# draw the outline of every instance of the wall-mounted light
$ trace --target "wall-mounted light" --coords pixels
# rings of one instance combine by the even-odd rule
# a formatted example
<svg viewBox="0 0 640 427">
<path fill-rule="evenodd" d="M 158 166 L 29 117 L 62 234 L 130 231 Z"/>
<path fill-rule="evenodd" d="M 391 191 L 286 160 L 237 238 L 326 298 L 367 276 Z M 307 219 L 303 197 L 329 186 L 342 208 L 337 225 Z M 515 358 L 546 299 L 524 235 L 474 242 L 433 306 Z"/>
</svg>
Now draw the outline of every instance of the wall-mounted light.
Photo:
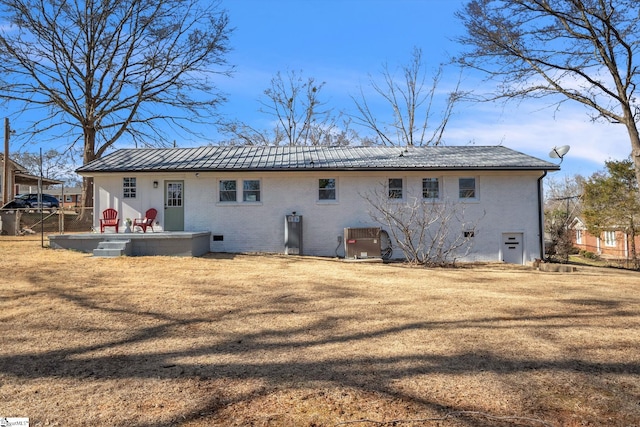
<svg viewBox="0 0 640 427">
<path fill-rule="evenodd" d="M 158 181 L 153 181 L 153 188 L 158 188 Z"/>
<path fill-rule="evenodd" d="M 199 178 L 200 174 L 201 173 L 197 172 L 195 174 L 196 178 Z"/>
</svg>

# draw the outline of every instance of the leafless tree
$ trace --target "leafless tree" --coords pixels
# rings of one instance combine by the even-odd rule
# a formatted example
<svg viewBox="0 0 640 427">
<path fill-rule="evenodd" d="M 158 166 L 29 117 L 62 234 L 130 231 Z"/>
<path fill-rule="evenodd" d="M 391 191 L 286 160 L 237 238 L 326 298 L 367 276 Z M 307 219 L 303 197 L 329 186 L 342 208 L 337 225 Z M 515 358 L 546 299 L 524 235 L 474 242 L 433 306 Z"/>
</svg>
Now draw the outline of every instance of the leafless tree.
<svg viewBox="0 0 640 427">
<path fill-rule="evenodd" d="M 50 0 L 0 0 L 4 24 L 0 29 L 0 98 L 18 104 L 38 118 L 30 129 L 41 140 L 45 132 L 58 140 L 69 141 L 72 146 L 81 145 L 83 164 L 100 157 L 126 134 L 138 145 L 166 144 L 165 134 L 159 126 L 166 123 L 177 130 L 195 131 L 194 124 L 209 123 L 223 97 L 214 85 L 214 77 L 231 73 L 224 57 L 228 50 L 229 19 L 217 2 L 201 2 L 197 0 Z M 83 200 L 92 202 L 92 181 L 85 180 Z"/>
<path fill-rule="evenodd" d="M 472 247 L 479 223 L 482 217 L 471 220 L 465 217 L 465 205 L 461 203 L 455 203 L 448 200 L 431 200 L 409 194 L 404 201 L 389 197 L 389 186 L 382 183 L 374 189 L 361 195 L 368 203 L 370 207 L 369 214 L 373 220 L 382 225 L 404 254 L 406 260 L 411 263 L 431 266 L 455 264 L 456 260 L 469 254 Z"/>
<path fill-rule="evenodd" d="M 625 125 L 629 137 L 636 176 L 640 183 L 640 137 L 637 124 L 640 111 L 635 95 L 640 71 L 637 55 L 640 44 L 640 6 L 636 0 L 474 0 L 469 2 L 457 15 L 466 28 L 466 35 L 460 38 L 461 43 L 470 49 L 458 60 L 461 64 L 481 70 L 498 83 L 490 99 L 514 99 L 550 97 L 550 104 L 555 105 L 569 100 L 580 103 L 587 107 L 592 119 Z"/>
<path fill-rule="evenodd" d="M 379 143 L 386 145 L 417 146 L 440 145 L 443 141 L 443 135 L 446 127 L 453 113 L 454 107 L 461 98 L 461 92 L 458 84 L 453 91 L 448 94 L 439 116 L 435 116 L 434 110 L 438 104 L 437 99 L 443 71 L 441 66 L 431 78 L 430 84 L 427 84 L 427 76 L 422 58 L 422 51 L 418 48 L 414 48 L 411 59 L 407 65 L 401 67 L 402 79 L 396 78 L 395 73 L 385 64 L 381 73 L 382 83 L 377 82 L 374 78 L 370 76 L 370 86 L 387 107 L 391 109 L 390 120 L 386 121 L 380 119 L 381 115 L 372 105 L 372 100 L 367 97 L 365 90 L 361 87 L 359 97 L 352 97 L 358 112 L 355 118 L 357 122 L 374 133 Z"/>
<path fill-rule="evenodd" d="M 321 100 L 321 92 L 326 82 L 318 82 L 312 76 L 306 79 L 302 76 L 302 72 L 289 71 L 285 74 L 278 72 L 271 80 L 270 85 L 263 93 L 263 97 L 259 100 L 260 106 L 260 112 L 273 119 L 275 124 L 272 129 L 260 129 L 245 123 L 235 120 L 222 123 L 221 128 L 237 142 L 246 145 L 346 145 L 358 136 L 350 129 L 348 120 L 339 121 L 343 118 L 341 114 L 334 115 L 332 110 L 326 107 L 326 102 Z"/>
<path fill-rule="evenodd" d="M 78 185 L 78 176 L 74 171 L 78 166 L 70 157 L 68 152 L 59 152 L 54 149 L 50 149 L 43 152 L 41 157 L 38 153 L 24 151 L 11 153 L 11 158 L 27 171 L 27 172 L 37 176 L 42 172 L 43 177 L 64 181 L 66 185 Z"/>
</svg>

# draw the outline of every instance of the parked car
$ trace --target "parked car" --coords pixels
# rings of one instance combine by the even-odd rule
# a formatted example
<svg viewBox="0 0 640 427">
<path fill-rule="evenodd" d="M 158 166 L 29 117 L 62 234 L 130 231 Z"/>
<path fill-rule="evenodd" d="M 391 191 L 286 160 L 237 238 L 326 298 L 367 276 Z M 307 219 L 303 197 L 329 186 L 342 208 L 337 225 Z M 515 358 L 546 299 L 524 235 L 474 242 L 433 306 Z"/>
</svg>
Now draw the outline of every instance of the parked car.
<svg viewBox="0 0 640 427">
<path fill-rule="evenodd" d="M 54 196 L 47 194 L 41 194 L 42 205 L 38 205 L 38 194 L 21 194 L 16 197 L 14 201 L 16 203 L 16 207 L 50 209 L 54 210 L 59 208 L 59 203 L 58 199 Z"/>
<path fill-rule="evenodd" d="M 4 205 L 1 209 L 4 210 L 11 210 L 15 209 L 24 208 L 26 203 L 22 200 L 17 199 L 11 201 Z"/>
</svg>

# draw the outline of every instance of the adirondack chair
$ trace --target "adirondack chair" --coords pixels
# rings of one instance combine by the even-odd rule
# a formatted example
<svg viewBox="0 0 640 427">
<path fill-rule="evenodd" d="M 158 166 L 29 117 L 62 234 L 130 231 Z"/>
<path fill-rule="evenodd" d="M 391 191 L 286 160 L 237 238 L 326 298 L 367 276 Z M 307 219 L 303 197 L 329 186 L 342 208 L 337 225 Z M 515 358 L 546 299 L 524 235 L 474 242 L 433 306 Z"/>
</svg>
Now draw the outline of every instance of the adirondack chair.
<svg viewBox="0 0 640 427">
<path fill-rule="evenodd" d="M 118 234 L 119 222 L 117 209 L 109 208 L 103 211 L 102 216 L 104 217 L 100 221 L 100 229 L 101 233 L 105 233 L 104 232 L 105 227 L 115 227 L 116 234 L 117 232 Z"/>
<path fill-rule="evenodd" d="M 153 208 L 147 210 L 145 214 L 145 218 L 141 219 L 134 219 L 133 223 L 134 231 L 136 226 L 140 227 L 145 234 L 147 227 L 150 227 L 154 232 L 153 225 L 157 215 L 157 210 Z"/>
</svg>

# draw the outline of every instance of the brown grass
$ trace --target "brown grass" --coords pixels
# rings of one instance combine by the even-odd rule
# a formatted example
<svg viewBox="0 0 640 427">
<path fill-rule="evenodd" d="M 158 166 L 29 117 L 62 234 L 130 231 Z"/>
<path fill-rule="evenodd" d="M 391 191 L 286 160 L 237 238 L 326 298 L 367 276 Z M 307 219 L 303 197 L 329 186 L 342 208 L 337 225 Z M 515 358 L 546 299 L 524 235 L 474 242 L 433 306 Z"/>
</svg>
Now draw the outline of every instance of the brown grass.
<svg viewBox="0 0 640 427">
<path fill-rule="evenodd" d="M 537 272 L 525 267 L 487 264 L 455 269 L 424 269 L 395 264 L 346 263 L 338 260 L 267 255 L 213 255 L 198 259 L 162 257 L 102 259 L 75 252 L 40 248 L 40 239 L 0 237 L 0 259 L 3 277 L 0 293 L 0 416 L 29 417 L 32 426 L 332 426 L 336 425 L 479 426 L 640 426 L 640 273 L 589 268 L 568 274 Z"/>
</svg>

